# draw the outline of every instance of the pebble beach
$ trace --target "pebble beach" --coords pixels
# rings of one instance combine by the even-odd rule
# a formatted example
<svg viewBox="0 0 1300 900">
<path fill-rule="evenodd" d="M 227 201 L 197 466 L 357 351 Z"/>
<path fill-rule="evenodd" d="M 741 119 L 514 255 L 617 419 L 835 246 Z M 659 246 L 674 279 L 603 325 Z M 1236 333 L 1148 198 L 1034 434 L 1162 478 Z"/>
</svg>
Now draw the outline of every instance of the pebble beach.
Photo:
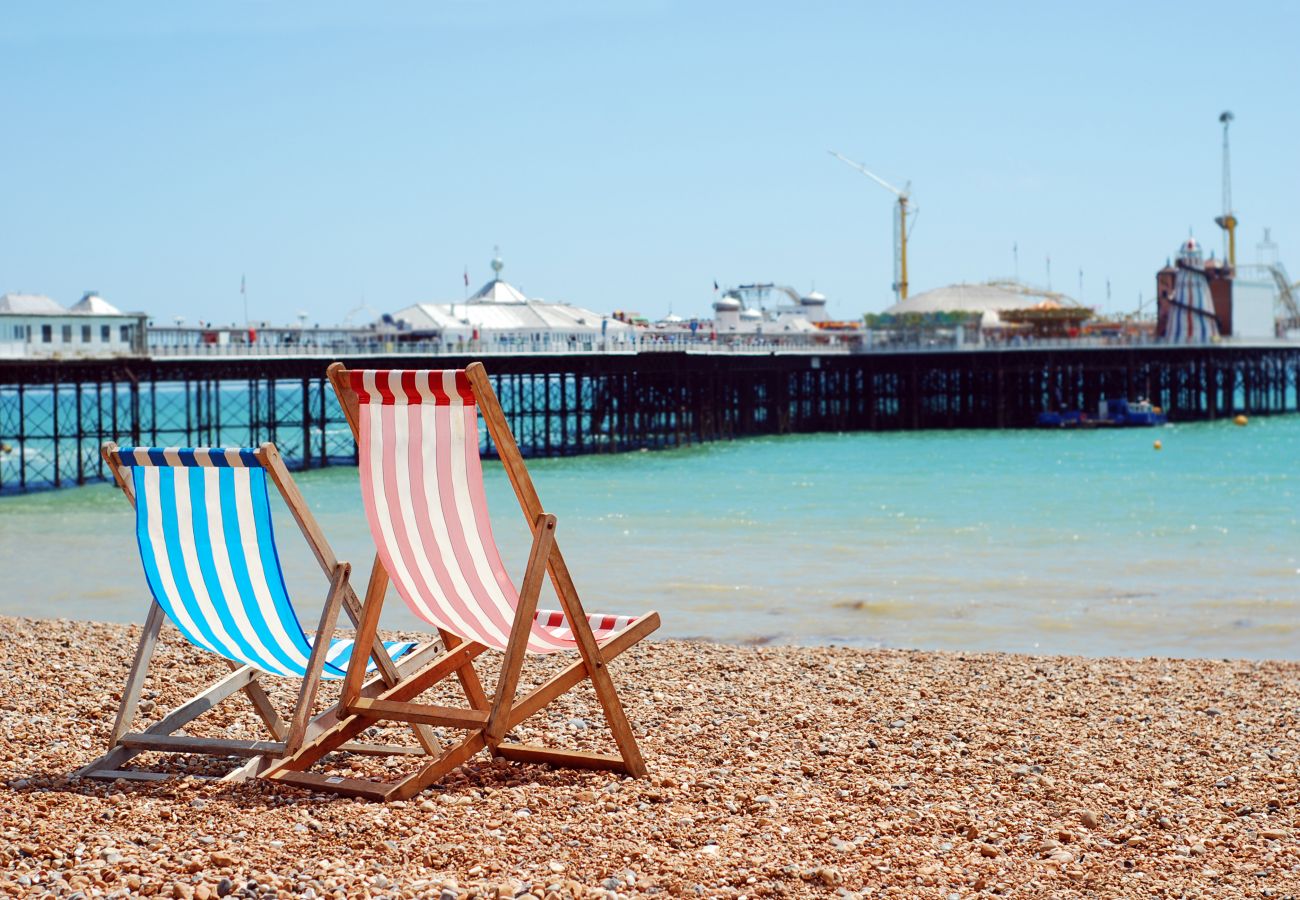
<svg viewBox="0 0 1300 900">
<path fill-rule="evenodd" d="M 738 647 L 691 641 L 644 642 L 610 667 L 651 771 L 645 781 L 476 758 L 414 800 L 380 805 L 252 781 L 236 784 L 200 779 L 228 764 L 193 758 L 140 757 L 180 773 L 162 782 L 92 782 L 69 775 L 103 751 L 139 627 L 58 620 L 0 618 L 0 892 L 10 896 L 303 897 L 621 897 L 625 896 L 1092 897 L 1300 897 L 1300 775 L 1297 771 L 1300 663 L 1261 661 L 1090 658 L 816 647 Z M 168 632 L 157 657 L 143 705 L 156 717 L 228 670 Z M 609 749 L 593 696 L 577 690 L 516 730 L 521 739 L 566 747 Z M 198 720 L 191 733 L 262 737 L 251 706 L 239 695 Z M 287 711 L 296 684 L 270 680 L 271 696 Z M 530 677 L 541 678 L 562 660 L 530 660 Z"/>
</svg>

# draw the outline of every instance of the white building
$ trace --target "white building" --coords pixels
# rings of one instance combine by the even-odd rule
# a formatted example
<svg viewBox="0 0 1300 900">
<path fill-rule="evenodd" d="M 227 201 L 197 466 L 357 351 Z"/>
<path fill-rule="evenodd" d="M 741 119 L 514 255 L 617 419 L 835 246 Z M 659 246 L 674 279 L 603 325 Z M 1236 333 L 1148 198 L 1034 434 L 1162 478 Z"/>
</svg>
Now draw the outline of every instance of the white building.
<svg viewBox="0 0 1300 900">
<path fill-rule="evenodd" d="M 527 297 L 517 288 L 501 279 L 502 259 L 494 258 L 491 264 L 496 277 L 463 302 L 415 304 L 398 311 L 390 317 L 398 327 L 400 339 L 448 345 L 473 344 L 485 349 L 524 347 L 535 350 L 589 349 L 593 343 L 602 341 L 614 344 L 632 343 L 633 327 L 604 314 L 570 304 Z"/>
<path fill-rule="evenodd" d="M 830 322 L 826 313 L 826 297 L 815 291 L 803 296 L 791 287 L 772 284 L 753 284 L 727 289 L 714 301 L 712 318 L 690 320 L 671 314 L 651 326 L 651 334 L 667 337 L 688 336 L 694 340 L 733 342 L 761 341 L 776 342 L 808 342 L 826 338 L 830 333 L 854 330 L 859 323 Z M 766 302 L 772 293 L 787 296 L 789 301 L 771 306 Z"/>
<path fill-rule="evenodd" d="M 720 336 L 756 337 L 765 336 L 771 338 L 819 334 L 820 330 L 816 322 L 825 320 L 825 297 L 815 292 L 811 296 L 799 298 L 798 304 L 784 305 L 768 311 L 745 304 L 739 291 L 728 291 L 713 303 L 714 319 L 707 323 L 710 330 Z"/>
<path fill-rule="evenodd" d="M 147 317 L 143 314 L 125 314 L 93 292 L 88 292 L 70 309 L 43 295 L 11 293 L 0 295 L 0 358 L 60 358 L 95 357 L 142 354 Z"/>
<path fill-rule="evenodd" d="M 1294 304 L 1295 291 L 1285 270 L 1278 261 L 1270 264 L 1239 265 L 1233 283 L 1232 334 L 1236 337 L 1257 339 L 1279 337 L 1294 339 L 1300 335 L 1290 334 L 1289 321 L 1293 315 L 1287 302 L 1288 296 Z"/>
</svg>

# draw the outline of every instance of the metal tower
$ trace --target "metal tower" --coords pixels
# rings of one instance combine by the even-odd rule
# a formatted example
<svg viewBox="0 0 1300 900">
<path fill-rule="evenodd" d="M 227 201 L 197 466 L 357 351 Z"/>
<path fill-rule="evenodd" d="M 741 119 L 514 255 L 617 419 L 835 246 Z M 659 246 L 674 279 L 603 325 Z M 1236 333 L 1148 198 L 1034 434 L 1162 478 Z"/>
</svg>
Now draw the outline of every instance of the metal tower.
<svg viewBox="0 0 1300 900">
<path fill-rule="evenodd" d="M 1236 268 L 1235 251 L 1235 232 L 1238 222 L 1232 210 L 1230 168 L 1229 137 L 1229 126 L 1235 117 L 1231 111 L 1225 111 L 1218 117 L 1223 126 L 1223 170 L 1222 179 L 1223 211 L 1221 216 L 1215 218 L 1215 222 L 1225 231 L 1227 244 L 1226 253 L 1228 263 L 1234 269 Z"/>
</svg>

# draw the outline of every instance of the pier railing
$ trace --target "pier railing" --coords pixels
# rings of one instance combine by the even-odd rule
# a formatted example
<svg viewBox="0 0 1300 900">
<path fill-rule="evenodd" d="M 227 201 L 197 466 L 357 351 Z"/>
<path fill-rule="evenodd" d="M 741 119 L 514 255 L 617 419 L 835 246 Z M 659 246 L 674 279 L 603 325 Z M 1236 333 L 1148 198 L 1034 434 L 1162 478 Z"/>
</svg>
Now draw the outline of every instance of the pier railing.
<svg viewBox="0 0 1300 900">
<path fill-rule="evenodd" d="M 506 341 L 330 343 L 271 343 L 150 346 L 150 356 L 159 359 L 201 359 L 289 357 L 329 357 L 376 355 L 399 357 L 453 357 L 469 355 L 489 358 L 544 355 L 596 355 L 652 353 L 716 354 L 720 355 L 755 354 L 837 355 L 842 354 L 992 353 L 1048 350 L 1206 348 L 1275 348 L 1300 347 L 1300 341 L 1256 338 L 1222 338 L 1200 344 L 1175 343 L 1143 336 L 1093 336 L 1070 338 L 1040 338 L 1025 336 L 983 339 L 972 343 L 945 337 L 899 337 L 875 331 L 851 338 L 824 336 L 722 338 L 646 335 L 635 340 L 549 341 Z"/>
<path fill-rule="evenodd" d="M 330 343 L 253 343 L 177 345 L 156 345 L 149 348 L 150 357 L 161 359 L 212 359 L 246 357 L 330 357 L 365 355 L 447 357 L 470 355 L 488 357 L 531 355 L 598 355 L 676 352 L 732 355 L 749 353 L 846 354 L 855 351 L 853 344 L 825 339 L 817 341 L 776 338 L 727 339 L 715 340 L 648 336 L 632 341 L 608 340 L 576 341 L 506 341 Z"/>
</svg>

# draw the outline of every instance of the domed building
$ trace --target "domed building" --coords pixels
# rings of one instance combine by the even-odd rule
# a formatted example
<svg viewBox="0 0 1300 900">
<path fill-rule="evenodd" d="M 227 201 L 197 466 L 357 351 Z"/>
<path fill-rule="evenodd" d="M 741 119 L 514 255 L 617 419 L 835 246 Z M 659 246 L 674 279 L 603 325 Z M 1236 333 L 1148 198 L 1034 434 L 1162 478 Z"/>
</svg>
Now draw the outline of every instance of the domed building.
<svg viewBox="0 0 1300 900">
<path fill-rule="evenodd" d="M 401 339 L 439 341 L 451 343 L 480 342 L 489 349 L 496 347 L 507 349 L 523 345 L 561 350 L 575 344 L 585 344 L 598 340 L 624 342 L 632 340 L 632 326 L 611 316 L 563 302 L 551 302 L 529 297 L 500 277 L 504 264 L 499 256 L 491 260 L 494 278 L 463 302 L 416 304 L 393 313 L 391 319 L 397 325 Z"/>
<path fill-rule="evenodd" d="M 1076 301 L 1063 294 L 1036 288 L 1015 281 L 993 281 L 980 284 L 961 283 L 938 288 L 913 295 L 885 310 L 885 314 L 894 315 L 913 313 L 967 312 L 977 314 L 1032 308 L 1082 308 Z"/>
<path fill-rule="evenodd" d="M 1044 336 L 1064 336 L 1093 316 L 1093 312 L 1065 294 L 1037 288 L 1015 281 L 992 281 L 980 284 L 959 283 L 916 294 L 888 308 L 884 316 L 918 315 L 925 316 L 952 315 L 978 317 L 981 330 L 1016 329 Z"/>
<path fill-rule="evenodd" d="M 800 298 L 800 305 L 806 317 L 811 321 L 816 322 L 825 321 L 827 317 L 826 312 L 826 306 L 827 300 L 826 296 L 815 290 Z"/>
</svg>

